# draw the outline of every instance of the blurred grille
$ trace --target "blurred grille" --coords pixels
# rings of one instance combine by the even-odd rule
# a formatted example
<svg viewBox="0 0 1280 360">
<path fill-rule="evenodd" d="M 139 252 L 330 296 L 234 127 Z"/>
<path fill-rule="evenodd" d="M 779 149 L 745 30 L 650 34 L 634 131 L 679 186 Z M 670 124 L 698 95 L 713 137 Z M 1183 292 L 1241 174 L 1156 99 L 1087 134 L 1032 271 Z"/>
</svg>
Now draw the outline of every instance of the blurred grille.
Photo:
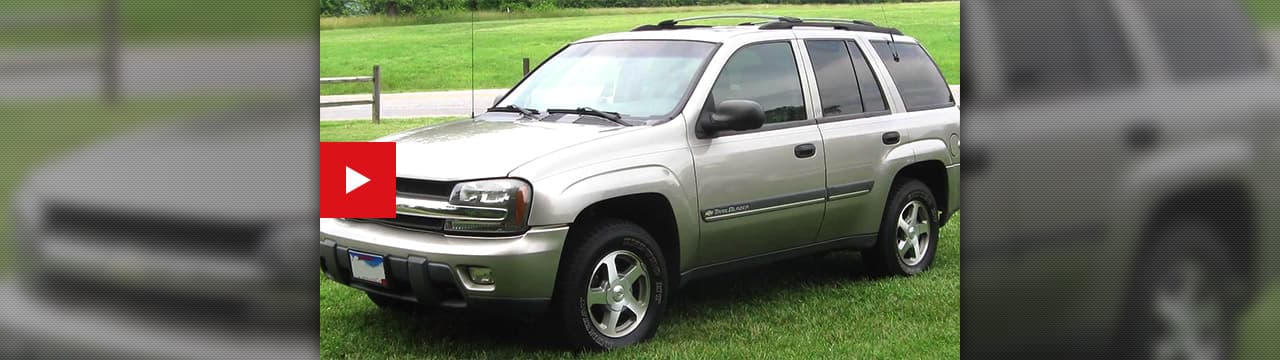
<svg viewBox="0 0 1280 360">
<path fill-rule="evenodd" d="M 160 214 L 148 214 L 59 204 L 47 206 L 44 232 L 71 235 L 78 240 L 131 246 L 139 248 L 177 252 L 215 252 L 233 254 L 253 253 L 266 232 L 262 226 L 239 224 L 219 224 L 196 218 L 189 218 Z"/>
<path fill-rule="evenodd" d="M 44 207 L 45 213 L 39 239 L 33 239 L 38 249 L 33 262 L 33 290 L 50 304 L 71 310 L 104 309 L 149 321 L 214 326 L 270 321 L 255 314 L 251 305 L 287 293 L 263 293 L 258 290 L 272 288 L 269 283 L 274 278 L 261 260 L 272 236 L 267 225 L 219 222 L 192 216 L 181 216 L 156 212 L 125 211 L 70 204 L 49 204 Z"/>
</svg>

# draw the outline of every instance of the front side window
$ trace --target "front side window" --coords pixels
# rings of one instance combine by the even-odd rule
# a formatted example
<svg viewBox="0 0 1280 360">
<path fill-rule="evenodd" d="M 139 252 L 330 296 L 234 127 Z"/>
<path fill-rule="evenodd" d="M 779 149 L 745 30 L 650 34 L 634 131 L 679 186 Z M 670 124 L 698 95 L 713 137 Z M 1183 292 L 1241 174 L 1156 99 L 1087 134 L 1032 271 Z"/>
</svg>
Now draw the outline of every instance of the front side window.
<svg viewBox="0 0 1280 360">
<path fill-rule="evenodd" d="M 907 111 L 927 110 L 954 104 L 952 100 L 950 91 L 943 76 L 933 61 L 919 44 L 903 42 L 892 43 L 883 41 L 872 42 L 874 48 L 885 65 L 902 98 Z M 894 57 L 895 49 L 898 56 L 896 61 Z"/>
<path fill-rule="evenodd" d="M 697 75 L 715 48 L 714 44 L 688 41 L 638 41 L 610 41 L 573 44 L 545 62 L 497 105 L 504 106 L 513 104 L 540 111 L 548 109 L 570 109 L 588 107 L 603 111 L 616 112 L 627 118 L 652 119 L 666 116 L 674 112 L 684 99 Z"/>
<path fill-rule="evenodd" d="M 712 88 L 710 101 L 714 104 L 726 100 L 750 100 L 761 104 L 766 116 L 766 124 L 802 120 L 807 119 L 797 63 L 790 42 L 774 42 L 746 46 L 739 50 L 728 60 Z"/>
</svg>

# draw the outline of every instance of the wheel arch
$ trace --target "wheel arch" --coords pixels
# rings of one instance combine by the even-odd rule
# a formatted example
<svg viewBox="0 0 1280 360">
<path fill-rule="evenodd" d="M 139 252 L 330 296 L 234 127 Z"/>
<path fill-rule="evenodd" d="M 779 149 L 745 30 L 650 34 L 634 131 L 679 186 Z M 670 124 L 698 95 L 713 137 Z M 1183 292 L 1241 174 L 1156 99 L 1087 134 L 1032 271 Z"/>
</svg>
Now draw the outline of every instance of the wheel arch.
<svg viewBox="0 0 1280 360">
<path fill-rule="evenodd" d="M 601 219 L 616 219 L 634 223 L 647 231 L 654 239 L 667 263 L 667 271 L 673 283 L 679 283 L 681 251 L 681 238 L 675 213 L 669 199 L 660 193 L 647 192 L 620 196 L 602 200 L 592 204 L 582 210 L 574 220 L 574 224 L 584 226 L 571 226 L 566 242 L 566 247 L 570 246 L 572 241 L 581 241 L 580 232 L 594 221 Z"/>
<path fill-rule="evenodd" d="M 569 242 L 575 238 L 575 228 L 594 218 L 611 217 L 634 222 L 649 231 L 661 248 L 671 271 L 676 274 L 691 262 L 697 247 L 698 224 L 696 220 L 697 210 L 690 200 L 692 196 L 681 184 L 675 173 L 665 167 L 654 165 L 644 165 L 613 170 L 588 176 L 575 176 L 558 179 L 547 179 L 535 183 L 533 208 L 530 223 L 540 225 L 570 224 Z"/>
<path fill-rule="evenodd" d="M 921 181 L 930 189 L 937 204 L 938 209 L 943 213 L 940 219 L 940 226 L 945 225 L 947 220 L 946 215 L 948 207 L 949 190 L 946 167 L 942 161 L 929 159 L 930 160 L 917 161 L 899 169 L 892 179 L 892 184 L 896 184 L 907 179 L 915 179 Z"/>
<path fill-rule="evenodd" d="M 1245 278 L 1245 283 L 1254 283 L 1256 272 L 1256 258 L 1258 243 L 1258 209 L 1250 190 L 1243 181 L 1227 178 L 1210 178 L 1182 185 L 1153 203 L 1151 216 L 1143 226 L 1144 234 L 1141 238 L 1135 238 L 1140 241 L 1139 250 L 1162 245 L 1162 240 L 1148 234 L 1154 234 L 1153 229 L 1167 225 L 1171 221 L 1187 221 L 1198 220 L 1205 221 L 1216 232 L 1227 235 L 1233 240 L 1218 245 L 1233 259 L 1239 259 L 1239 276 Z"/>
</svg>

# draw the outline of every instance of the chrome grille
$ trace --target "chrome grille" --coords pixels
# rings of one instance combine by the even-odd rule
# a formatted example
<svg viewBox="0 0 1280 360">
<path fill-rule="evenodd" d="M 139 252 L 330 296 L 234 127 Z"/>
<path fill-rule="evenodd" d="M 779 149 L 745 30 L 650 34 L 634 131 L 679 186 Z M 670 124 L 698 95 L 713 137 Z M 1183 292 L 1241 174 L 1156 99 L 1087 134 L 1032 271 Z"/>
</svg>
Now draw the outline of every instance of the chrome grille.
<svg viewBox="0 0 1280 360">
<path fill-rule="evenodd" d="M 427 180 L 404 178 L 396 178 L 396 191 L 398 196 L 405 197 L 444 200 L 448 199 L 456 182 Z M 439 232 L 443 231 L 444 219 L 402 215 L 398 214 L 395 218 L 375 219 L 349 219 L 353 221 L 375 223 L 401 228 L 413 230 Z"/>
</svg>

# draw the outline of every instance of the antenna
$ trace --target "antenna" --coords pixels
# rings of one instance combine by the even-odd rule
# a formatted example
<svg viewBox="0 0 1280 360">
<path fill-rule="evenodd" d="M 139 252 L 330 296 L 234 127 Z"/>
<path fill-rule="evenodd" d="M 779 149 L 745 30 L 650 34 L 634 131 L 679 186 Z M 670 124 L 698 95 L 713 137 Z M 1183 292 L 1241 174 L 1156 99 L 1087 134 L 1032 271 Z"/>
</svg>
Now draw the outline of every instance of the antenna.
<svg viewBox="0 0 1280 360">
<path fill-rule="evenodd" d="M 470 19 L 470 46 L 471 50 L 470 59 L 470 78 L 471 86 L 470 113 L 472 118 L 475 118 L 475 47 L 475 12 L 478 6 L 478 0 L 471 0 Z"/>
<path fill-rule="evenodd" d="M 896 38 L 894 34 L 890 31 L 890 45 L 892 52 L 893 58 L 895 62 L 900 62 L 900 57 L 896 45 Z M 885 8 L 883 1 L 880 5 L 882 10 L 882 14 L 883 22 L 887 23 L 887 12 Z"/>
</svg>

